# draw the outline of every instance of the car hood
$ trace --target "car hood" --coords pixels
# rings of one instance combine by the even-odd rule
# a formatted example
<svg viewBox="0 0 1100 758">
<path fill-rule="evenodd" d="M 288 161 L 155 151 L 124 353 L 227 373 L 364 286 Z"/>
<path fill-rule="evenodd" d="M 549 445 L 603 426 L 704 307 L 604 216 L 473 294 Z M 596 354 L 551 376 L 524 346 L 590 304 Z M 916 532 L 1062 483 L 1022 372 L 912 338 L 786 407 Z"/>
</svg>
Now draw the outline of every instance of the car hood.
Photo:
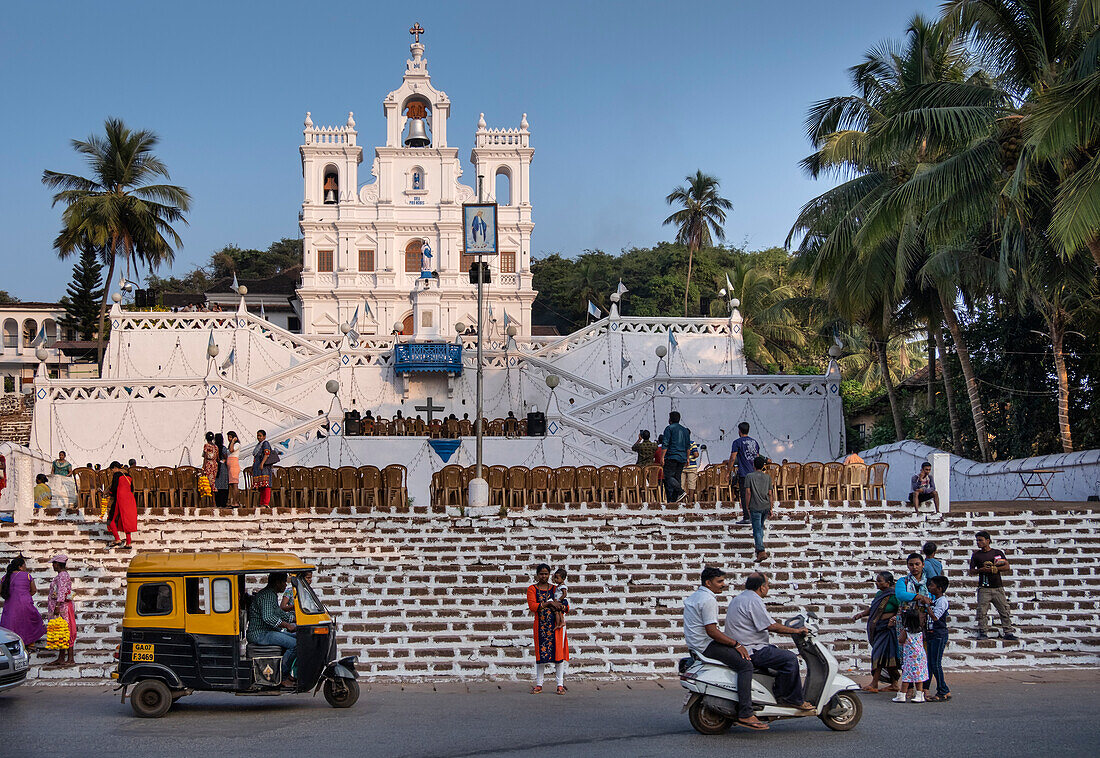
<svg viewBox="0 0 1100 758">
<path fill-rule="evenodd" d="M 21 639 L 18 635 L 6 628 L 0 627 L 0 644 L 5 644 L 14 641 Z"/>
</svg>

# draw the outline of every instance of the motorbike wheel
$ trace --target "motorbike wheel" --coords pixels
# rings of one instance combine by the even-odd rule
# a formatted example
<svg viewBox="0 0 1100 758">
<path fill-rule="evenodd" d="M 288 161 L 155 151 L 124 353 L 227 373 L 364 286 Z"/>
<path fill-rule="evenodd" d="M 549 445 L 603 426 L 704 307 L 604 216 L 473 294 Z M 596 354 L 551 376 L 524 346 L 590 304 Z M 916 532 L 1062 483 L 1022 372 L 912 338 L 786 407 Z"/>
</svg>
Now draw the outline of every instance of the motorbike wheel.
<svg viewBox="0 0 1100 758">
<path fill-rule="evenodd" d="M 340 679 L 338 684 L 330 679 L 324 682 L 323 689 L 325 699 L 333 708 L 349 708 L 357 702 L 360 692 L 359 683 L 353 679 Z"/>
<path fill-rule="evenodd" d="M 135 686 L 130 696 L 132 710 L 138 717 L 147 718 L 160 718 L 168 712 L 173 702 L 172 692 L 166 684 L 159 680 L 150 679 L 142 681 Z"/>
<path fill-rule="evenodd" d="M 690 722 L 693 728 L 702 735 L 716 735 L 725 733 L 732 727 L 733 719 L 706 708 L 703 703 L 701 698 L 690 706 L 688 712 Z"/>
<path fill-rule="evenodd" d="M 835 731 L 847 731 L 855 727 L 861 719 L 862 711 L 861 699 L 853 692 L 844 691 L 836 694 L 826 706 L 820 718 L 826 726 Z"/>
</svg>

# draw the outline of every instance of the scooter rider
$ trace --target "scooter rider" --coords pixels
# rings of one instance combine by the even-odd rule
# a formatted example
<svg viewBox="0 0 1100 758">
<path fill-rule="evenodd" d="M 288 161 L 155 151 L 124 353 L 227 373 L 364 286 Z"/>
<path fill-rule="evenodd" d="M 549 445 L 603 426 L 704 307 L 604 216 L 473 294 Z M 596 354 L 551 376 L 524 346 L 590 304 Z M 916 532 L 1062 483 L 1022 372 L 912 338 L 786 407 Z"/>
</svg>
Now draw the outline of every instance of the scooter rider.
<svg viewBox="0 0 1100 758">
<path fill-rule="evenodd" d="M 735 639 L 719 630 L 717 595 L 724 590 L 726 584 L 725 571 L 712 567 L 705 567 L 700 574 L 701 586 L 684 601 L 684 634 L 689 649 L 707 658 L 720 661 L 735 671 L 737 675 L 738 709 L 737 725 L 757 730 L 767 730 L 768 726 L 755 717 L 751 695 L 753 667 L 748 650 Z"/>
<path fill-rule="evenodd" d="M 767 578 L 762 572 L 754 572 L 747 577 L 745 591 L 731 599 L 726 612 L 725 634 L 741 641 L 750 650 L 750 658 L 755 668 L 773 670 L 775 674 L 773 692 L 778 703 L 808 712 L 815 711 L 814 705 L 805 701 L 799 671 L 798 657 L 792 652 L 770 644 L 770 631 L 782 634 L 806 634 L 808 630 L 789 627 L 775 621 L 768 612 L 763 599 L 768 595 L 769 587 Z"/>
</svg>

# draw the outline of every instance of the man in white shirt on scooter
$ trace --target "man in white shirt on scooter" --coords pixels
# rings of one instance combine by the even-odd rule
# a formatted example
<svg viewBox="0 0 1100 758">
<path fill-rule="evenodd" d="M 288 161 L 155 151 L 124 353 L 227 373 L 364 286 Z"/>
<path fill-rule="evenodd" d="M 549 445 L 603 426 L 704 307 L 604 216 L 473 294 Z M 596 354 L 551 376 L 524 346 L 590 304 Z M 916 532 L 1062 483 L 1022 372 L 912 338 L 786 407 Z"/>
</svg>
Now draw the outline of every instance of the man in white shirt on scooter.
<svg viewBox="0 0 1100 758">
<path fill-rule="evenodd" d="M 767 596 L 769 589 L 767 578 L 763 573 L 753 572 L 746 580 L 745 591 L 729 600 L 725 621 L 725 634 L 741 641 L 749 651 L 751 661 L 755 668 L 772 670 L 776 673 L 773 691 L 778 704 L 809 712 L 816 710 L 812 704 L 805 701 L 800 677 L 798 658 L 794 653 L 770 644 L 770 632 L 785 634 L 805 634 L 807 630 L 789 627 L 775 621 L 767 611 L 763 598 Z"/>
<path fill-rule="evenodd" d="M 717 596 L 726 586 L 726 572 L 712 567 L 705 567 L 701 573 L 701 586 L 684 601 L 684 634 L 689 649 L 707 658 L 720 661 L 735 671 L 737 675 L 738 711 L 737 725 L 756 730 L 765 730 L 769 727 L 754 715 L 751 693 L 753 668 L 748 649 L 733 637 L 720 631 L 718 627 L 718 607 Z"/>
</svg>

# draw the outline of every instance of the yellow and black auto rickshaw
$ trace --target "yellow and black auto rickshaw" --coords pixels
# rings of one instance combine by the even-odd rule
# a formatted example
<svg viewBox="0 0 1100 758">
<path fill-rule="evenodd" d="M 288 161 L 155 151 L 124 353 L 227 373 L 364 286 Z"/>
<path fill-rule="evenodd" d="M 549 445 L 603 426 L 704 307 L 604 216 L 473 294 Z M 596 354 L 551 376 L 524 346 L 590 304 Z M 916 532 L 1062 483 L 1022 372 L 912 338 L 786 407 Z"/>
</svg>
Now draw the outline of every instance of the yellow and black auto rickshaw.
<svg viewBox="0 0 1100 758">
<path fill-rule="evenodd" d="M 338 709 L 352 706 L 359 697 L 354 656 L 338 658 L 335 624 L 304 577 L 315 569 L 293 555 L 282 553 L 145 553 L 132 558 L 127 573 L 127 593 L 117 671 L 114 675 L 137 716 L 152 718 L 164 716 L 176 700 L 195 691 L 218 691 L 246 695 L 270 695 L 323 690 L 327 702 Z M 296 685 L 285 688 L 281 668 L 282 647 L 247 643 L 246 636 L 250 599 L 246 578 L 253 574 L 257 590 L 270 573 L 287 573 L 293 593 L 296 647 Z"/>
</svg>

